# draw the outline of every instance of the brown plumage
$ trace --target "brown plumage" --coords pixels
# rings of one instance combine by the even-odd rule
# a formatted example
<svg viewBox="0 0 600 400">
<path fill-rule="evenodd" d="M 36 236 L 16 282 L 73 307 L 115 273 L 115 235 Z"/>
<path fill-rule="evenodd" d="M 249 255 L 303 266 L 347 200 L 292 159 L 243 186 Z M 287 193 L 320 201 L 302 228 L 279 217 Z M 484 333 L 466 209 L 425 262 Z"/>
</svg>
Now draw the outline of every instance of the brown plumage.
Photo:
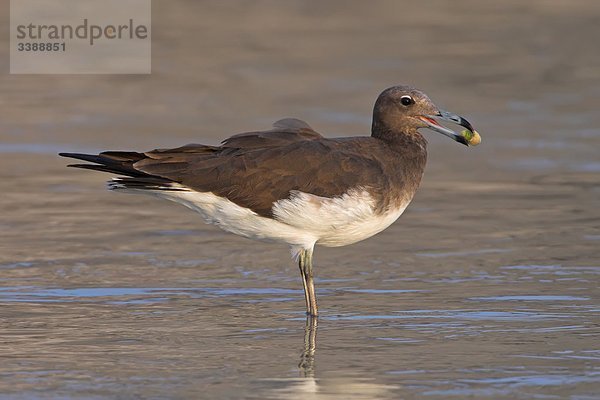
<svg viewBox="0 0 600 400">
<path fill-rule="evenodd" d="M 367 191 L 374 221 L 393 214 L 395 219 L 411 200 L 419 185 L 426 164 L 426 141 L 416 129 L 426 127 L 434 129 L 464 144 L 468 144 L 463 137 L 437 124 L 433 118 L 440 118 L 456 122 L 472 130 L 471 125 L 461 117 L 438 110 L 425 94 L 411 87 L 397 86 L 386 90 L 379 97 L 374 107 L 371 137 L 325 138 L 303 121 L 290 118 L 277 121 L 271 130 L 239 134 L 224 140 L 220 146 L 193 144 L 171 149 L 159 149 L 142 153 L 110 151 L 96 155 L 61 153 L 62 156 L 83 160 L 93 164 L 75 164 L 69 166 L 108 172 L 122 176 L 111 187 L 118 189 L 134 189 L 156 193 L 181 191 L 213 194 L 251 211 L 258 216 L 276 220 L 302 232 L 308 228 L 294 223 L 277 212 L 274 206 L 286 200 L 294 202 L 294 193 L 306 194 L 312 203 L 318 203 L 316 209 L 327 204 L 328 199 L 340 199 L 356 191 Z M 279 239 L 301 249 L 297 251 L 305 287 L 308 314 L 316 315 L 317 311 L 312 284 L 312 246 L 320 240 L 316 233 L 313 242 L 300 245 L 291 239 Z M 350 219 L 347 226 L 364 221 L 354 221 Z M 336 233 L 345 226 L 335 226 Z M 225 229 L 238 234 L 237 229 Z M 217 218 L 215 224 L 223 225 Z M 196 207 L 203 210 L 203 203 Z"/>
</svg>

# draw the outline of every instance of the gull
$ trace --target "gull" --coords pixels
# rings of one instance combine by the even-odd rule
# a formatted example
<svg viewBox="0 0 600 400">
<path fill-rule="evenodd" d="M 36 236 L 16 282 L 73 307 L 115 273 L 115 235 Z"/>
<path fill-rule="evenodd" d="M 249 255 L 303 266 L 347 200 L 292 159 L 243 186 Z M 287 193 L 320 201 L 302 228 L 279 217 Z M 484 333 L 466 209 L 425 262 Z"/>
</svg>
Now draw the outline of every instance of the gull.
<svg viewBox="0 0 600 400">
<path fill-rule="evenodd" d="M 199 213 L 205 222 L 215 225 L 228 232 L 252 239 L 288 244 L 299 266 L 304 290 L 307 315 L 318 316 L 312 260 L 315 245 L 330 247 L 346 246 L 368 238 L 384 230 L 400 217 L 417 191 L 426 165 L 426 141 L 419 129 L 428 128 L 467 146 L 480 144 L 481 139 L 470 123 L 462 117 L 440 109 L 421 91 L 409 86 L 394 86 L 383 91 L 374 103 L 371 136 L 329 138 L 322 136 L 304 121 L 288 118 L 277 121 L 270 130 L 241 133 L 225 139 L 220 146 L 189 144 L 181 147 L 143 152 L 121 151 L 108 151 L 97 154 L 63 153 L 59 155 L 87 162 L 68 166 L 111 173 L 117 176 L 107 183 L 110 190 L 146 194 L 179 203 Z M 459 133 L 440 124 L 439 119 L 467 128 Z"/>
</svg>

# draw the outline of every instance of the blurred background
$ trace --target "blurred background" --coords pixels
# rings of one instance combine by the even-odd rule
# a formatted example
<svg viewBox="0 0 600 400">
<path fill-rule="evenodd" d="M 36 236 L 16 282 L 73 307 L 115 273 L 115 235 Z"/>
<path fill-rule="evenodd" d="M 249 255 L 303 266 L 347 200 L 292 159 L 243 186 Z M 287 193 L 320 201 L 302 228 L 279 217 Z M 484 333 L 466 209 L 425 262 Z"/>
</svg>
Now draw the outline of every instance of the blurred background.
<svg viewBox="0 0 600 400">
<path fill-rule="evenodd" d="M 0 392 L 9 398 L 107 397 L 306 398 L 385 398 L 412 397 L 457 398 L 596 398 L 600 388 L 600 351 L 597 346 L 600 220 L 600 113 L 600 55 L 595 42 L 600 36 L 600 5 L 592 0 L 550 0 L 486 2 L 472 0 L 412 2 L 388 1 L 153 1 L 151 75 L 9 75 L 9 1 L 0 0 L 0 96 L 0 294 Z M 58 151 L 146 150 L 195 142 L 213 144 L 234 133 L 264 129 L 280 117 L 300 117 L 326 136 L 369 135 L 373 101 L 384 88 L 406 83 L 424 90 L 438 106 L 468 118 L 482 135 L 482 146 L 469 149 L 433 132 L 423 132 L 429 141 L 429 163 L 420 192 L 401 219 L 380 235 L 348 248 L 315 250 L 315 263 L 322 316 L 311 370 L 297 367 L 305 347 L 302 289 L 297 271 L 283 246 L 256 243 L 222 233 L 182 207 L 143 197 L 118 195 L 104 190 L 104 174 L 66 169 Z"/>
</svg>

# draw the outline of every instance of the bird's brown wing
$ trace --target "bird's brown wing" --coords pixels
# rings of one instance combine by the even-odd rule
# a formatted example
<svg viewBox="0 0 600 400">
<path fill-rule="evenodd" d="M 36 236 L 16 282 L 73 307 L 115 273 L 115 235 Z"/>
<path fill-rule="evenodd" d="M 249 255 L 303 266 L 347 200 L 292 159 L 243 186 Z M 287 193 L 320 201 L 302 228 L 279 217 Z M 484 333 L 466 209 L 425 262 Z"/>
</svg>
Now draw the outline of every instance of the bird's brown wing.
<svg viewBox="0 0 600 400">
<path fill-rule="evenodd" d="M 153 176 L 159 176 L 174 181 L 199 192 L 211 192 L 249 209 L 263 216 L 271 216 L 273 203 L 289 197 L 291 192 L 299 191 L 329 198 L 339 196 L 367 182 L 368 186 L 380 188 L 385 184 L 381 164 L 376 160 L 364 155 L 355 146 L 349 147 L 349 143 L 326 139 L 312 141 L 308 140 L 292 142 L 286 145 L 261 148 L 252 150 L 224 148 L 210 156 L 202 154 L 178 153 L 170 153 L 167 159 L 157 157 L 156 153 L 147 153 L 149 157 L 134 164 L 135 169 Z"/>
<path fill-rule="evenodd" d="M 253 149 L 279 147 L 295 142 L 310 140 L 318 140 L 324 137 L 315 131 L 305 122 L 301 120 L 293 118 L 286 118 L 276 121 L 273 125 L 273 129 L 265 131 L 243 133 L 232 136 L 222 142 L 222 147 L 229 148 L 233 148 L 250 150 Z"/>
<path fill-rule="evenodd" d="M 222 146 L 211 146 L 192 144 L 172 149 L 159 149 L 143 153 L 106 151 L 98 155 L 61 154 L 65 156 L 92 162 L 97 164 L 77 164 L 73 166 L 121 174 L 131 177 L 124 182 L 142 190 L 147 181 L 150 189 L 160 188 L 160 179 L 166 182 L 176 182 L 199 192 L 210 192 L 226 198 L 263 216 L 271 216 L 272 203 L 289 197 L 291 192 L 300 191 L 324 197 L 340 196 L 350 189 L 368 182 L 370 186 L 381 187 L 385 184 L 381 164 L 377 159 L 376 139 L 368 138 L 349 140 L 325 139 L 304 122 L 296 119 L 287 119 L 276 122 L 271 130 L 239 134 L 224 140 Z"/>
</svg>

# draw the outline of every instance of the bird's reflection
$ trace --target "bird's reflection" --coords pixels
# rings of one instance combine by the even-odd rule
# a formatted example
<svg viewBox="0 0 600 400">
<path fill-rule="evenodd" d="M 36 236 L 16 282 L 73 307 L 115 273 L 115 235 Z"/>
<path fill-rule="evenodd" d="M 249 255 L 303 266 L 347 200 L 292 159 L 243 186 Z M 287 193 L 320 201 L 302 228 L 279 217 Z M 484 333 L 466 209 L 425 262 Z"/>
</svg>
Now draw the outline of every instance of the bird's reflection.
<svg viewBox="0 0 600 400">
<path fill-rule="evenodd" d="M 341 398 L 355 400 L 369 400 L 390 398 L 390 392 L 398 387 L 376 382 L 374 378 L 365 377 L 363 371 L 328 371 L 325 376 L 316 377 L 315 368 L 316 338 L 318 321 L 317 317 L 307 316 L 304 335 L 304 347 L 300 357 L 299 368 L 300 378 L 276 379 L 277 387 L 271 388 L 264 398 L 329 400 Z"/>
<path fill-rule="evenodd" d="M 314 378 L 315 368 L 316 337 L 317 331 L 318 321 L 317 317 L 308 315 L 306 320 L 304 340 L 304 348 L 300 360 L 299 366 L 301 377 L 306 378 Z"/>
</svg>

